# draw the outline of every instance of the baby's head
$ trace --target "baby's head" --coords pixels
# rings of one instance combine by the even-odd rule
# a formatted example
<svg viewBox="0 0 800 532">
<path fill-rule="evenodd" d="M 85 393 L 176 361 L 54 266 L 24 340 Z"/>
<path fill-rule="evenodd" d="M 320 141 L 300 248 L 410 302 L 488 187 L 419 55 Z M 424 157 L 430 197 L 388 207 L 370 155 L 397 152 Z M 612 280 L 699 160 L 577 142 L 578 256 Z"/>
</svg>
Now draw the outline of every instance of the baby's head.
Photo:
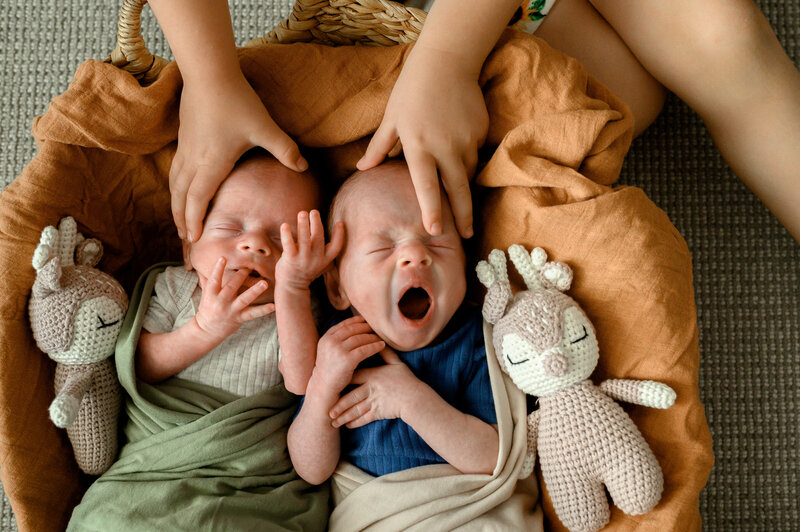
<svg viewBox="0 0 800 532">
<path fill-rule="evenodd" d="M 265 152 L 256 150 L 242 158 L 223 182 L 212 200 L 205 218 L 201 237 L 194 243 L 184 243 L 184 259 L 187 268 L 197 270 L 202 288 L 219 258 L 223 256 L 226 260 L 223 284 L 241 267 L 252 271 L 239 291 L 242 292 L 262 279 L 266 279 L 270 287 L 253 303 L 274 302 L 274 267 L 281 254 L 280 225 L 287 221 L 296 235 L 297 212 L 319 209 L 320 190 L 316 179 L 307 171 L 301 174 L 289 169 Z"/>
<path fill-rule="evenodd" d="M 465 254 L 447 200 L 442 201 L 442 233 L 435 237 L 427 233 L 422 223 L 421 213 L 406 163 L 395 160 L 353 175 L 342 185 L 331 206 L 329 227 L 342 220 L 345 227 L 345 245 L 334 267 L 325 276 L 328 295 L 334 307 L 341 310 L 352 307 L 390 347 L 402 351 L 417 349 L 430 344 L 446 326 L 463 301 L 466 289 Z"/>
</svg>

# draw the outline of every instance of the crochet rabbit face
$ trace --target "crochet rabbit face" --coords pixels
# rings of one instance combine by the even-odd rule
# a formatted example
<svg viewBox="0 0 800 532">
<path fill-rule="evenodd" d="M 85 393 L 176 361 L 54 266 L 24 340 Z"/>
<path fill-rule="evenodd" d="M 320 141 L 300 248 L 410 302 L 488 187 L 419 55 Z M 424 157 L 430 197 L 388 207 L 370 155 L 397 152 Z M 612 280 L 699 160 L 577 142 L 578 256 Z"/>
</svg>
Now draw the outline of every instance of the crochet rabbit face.
<svg viewBox="0 0 800 532">
<path fill-rule="evenodd" d="M 95 362 L 105 359 L 114 353 L 115 343 L 122 325 L 124 310 L 116 301 L 107 296 L 101 296 L 83 302 L 79 307 L 74 317 L 72 331 L 72 342 L 66 351 L 48 353 L 54 361 L 66 364 L 86 364 Z"/>
<path fill-rule="evenodd" d="M 55 361 L 66 365 L 90 364 L 105 359 L 113 354 L 115 343 L 128 302 L 124 290 L 113 277 L 93 267 L 99 260 L 102 254 L 102 246 L 98 240 L 84 238 L 77 230 L 77 225 L 71 217 L 62 219 L 58 229 L 52 226 L 45 228 L 33 259 L 33 265 L 37 272 L 29 307 L 32 330 L 38 346 Z"/>
<path fill-rule="evenodd" d="M 505 254 L 497 249 L 490 254 L 488 262 L 482 260 L 477 269 L 479 279 L 489 289 L 483 311 L 488 322 L 494 324 L 493 343 L 501 365 L 518 387 L 530 395 L 546 396 L 588 378 L 598 363 L 599 349 L 594 328 L 586 315 L 572 298 L 563 293 L 570 288 L 573 271 L 565 264 L 558 262 L 548 262 L 545 251 L 537 247 L 529 254 L 522 246 L 514 245 L 509 248 L 509 256 L 525 282 L 527 290 L 512 296 L 508 280 Z"/>
<path fill-rule="evenodd" d="M 545 292 L 527 292 L 512 304 L 507 314 L 495 326 L 494 342 L 496 353 L 502 365 L 517 387 L 528 394 L 536 396 L 546 396 L 589 377 L 596 366 L 599 358 L 599 349 L 594 328 L 584 312 L 568 298 L 566 306 L 562 299 Z"/>
</svg>

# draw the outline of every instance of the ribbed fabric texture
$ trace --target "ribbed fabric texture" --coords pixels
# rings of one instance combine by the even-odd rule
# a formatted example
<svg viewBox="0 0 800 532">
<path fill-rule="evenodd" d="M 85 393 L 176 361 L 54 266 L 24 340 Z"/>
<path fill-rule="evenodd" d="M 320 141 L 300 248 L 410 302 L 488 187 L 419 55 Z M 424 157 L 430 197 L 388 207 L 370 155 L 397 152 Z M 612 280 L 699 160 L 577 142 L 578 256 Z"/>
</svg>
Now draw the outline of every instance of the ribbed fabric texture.
<svg viewBox="0 0 800 532">
<path fill-rule="evenodd" d="M 275 313 L 247 322 L 214 349 L 178 374 L 180 378 L 216 387 L 241 396 L 248 396 L 279 383 L 282 379 L 278 369 L 278 340 Z M 193 271 L 187 271 L 180 267 L 168 267 L 157 279 L 143 324 L 146 330 L 155 333 L 167 332 L 180 328 L 196 315 L 201 295 L 197 274 Z"/>
<path fill-rule="evenodd" d="M 418 378 L 430 386 L 447 402 L 459 410 L 492 424 L 497 423 L 489 378 L 482 327 L 482 319 L 478 309 L 469 309 L 461 327 L 443 342 L 414 351 L 397 354 Z M 373 475 L 378 476 L 419 466 L 446 462 L 435 453 L 409 425 L 398 419 L 376 421 L 356 429 L 342 429 L 342 458 Z M 380 356 L 370 357 L 365 366 L 381 365 Z"/>
</svg>

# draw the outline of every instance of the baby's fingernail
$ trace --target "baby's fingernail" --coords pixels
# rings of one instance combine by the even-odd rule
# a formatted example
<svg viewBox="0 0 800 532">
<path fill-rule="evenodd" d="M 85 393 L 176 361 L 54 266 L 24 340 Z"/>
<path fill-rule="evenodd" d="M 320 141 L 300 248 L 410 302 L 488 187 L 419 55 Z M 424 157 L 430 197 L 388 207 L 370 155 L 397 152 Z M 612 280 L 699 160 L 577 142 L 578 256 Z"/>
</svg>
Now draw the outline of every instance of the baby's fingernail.
<svg viewBox="0 0 800 532">
<path fill-rule="evenodd" d="M 433 235 L 437 235 L 441 234 L 441 224 L 438 222 L 436 222 L 431 225 L 431 229 L 430 233 Z"/>
<path fill-rule="evenodd" d="M 194 241 L 193 234 L 190 232 L 187 233 L 187 238 L 190 243 L 193 243 Z"/>
</svg>

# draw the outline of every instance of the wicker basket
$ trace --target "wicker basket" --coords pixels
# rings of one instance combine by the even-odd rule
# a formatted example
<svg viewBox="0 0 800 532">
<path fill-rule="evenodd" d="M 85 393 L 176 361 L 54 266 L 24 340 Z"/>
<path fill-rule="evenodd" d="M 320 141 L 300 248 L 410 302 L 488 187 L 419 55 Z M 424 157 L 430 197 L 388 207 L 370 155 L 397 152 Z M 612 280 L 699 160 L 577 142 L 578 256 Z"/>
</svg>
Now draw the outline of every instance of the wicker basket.
<svg viewBox="0 0 800 532">
<path fill-rule="evenodd" d="M 263 37 L 250 40 L 246 46 L 273 43 L 312 42 L 328 45 L 394 45 L 416 41 L 427 15 L 424 11 L 387 0 L 297 0 L 288 18 L 280 23 Z M 147 51 L 141 32 L 141 14 L 145 0 L 124 0 L 120 13 L 117 44 L 106 61 L 131 73 L 143 86 L 152 83 L 168 61 Z"/>
</svg>

